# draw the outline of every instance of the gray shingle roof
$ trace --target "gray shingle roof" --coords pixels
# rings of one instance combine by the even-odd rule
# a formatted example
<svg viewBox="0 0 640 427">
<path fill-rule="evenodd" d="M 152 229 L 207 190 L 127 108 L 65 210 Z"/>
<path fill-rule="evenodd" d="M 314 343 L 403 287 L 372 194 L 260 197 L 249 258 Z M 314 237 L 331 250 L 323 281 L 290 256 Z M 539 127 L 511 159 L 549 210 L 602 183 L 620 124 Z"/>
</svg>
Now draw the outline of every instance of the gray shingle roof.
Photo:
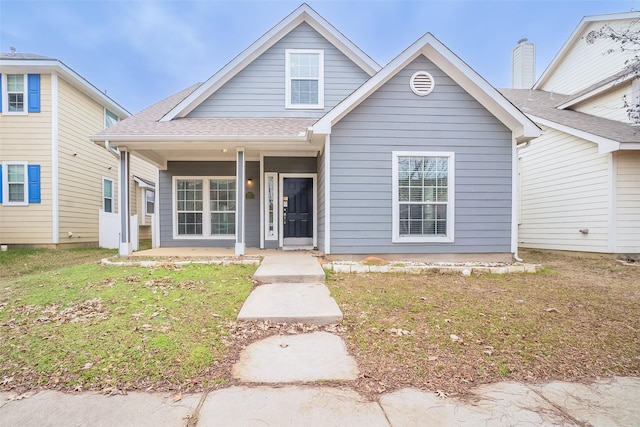
<svg viewBox="0 0 640 427">
<path fill-rule="evenodd" d="M 205 136 L 218 137 L 281 137 L 286 138 L 303 136 L 307 128 L 315 123 L 317 119 L 297 118 L 176 118 L 170 121 L 160 121 L 164 115 L 195 90 L 201 84 L 196 84 L 151 106 L 137 114 L 133 115 L 96 135 L 93 139 L 98 140 L 127 136 L 152 137 L 193 137 Z"/>
<path fill-rule="evenodd" d="M 538 117 L 594 135 L 622 143 L 635 143 L 640 142 L 640 128 L 632 125 L 575 111 L 558 109 L 557 106 L 564 103 L 574 96 L 560 95 L 545 91 L 522 89 L 501 89 L 500 91 L 505 97 L 526 114 Z"/>
<path fill-rule="evenodd" d="M 55 60 L 55 58 L 48 57 L 40 55 L 28 53 L 19 53 L 0 53 L 0 60 Z"/>
</svg>

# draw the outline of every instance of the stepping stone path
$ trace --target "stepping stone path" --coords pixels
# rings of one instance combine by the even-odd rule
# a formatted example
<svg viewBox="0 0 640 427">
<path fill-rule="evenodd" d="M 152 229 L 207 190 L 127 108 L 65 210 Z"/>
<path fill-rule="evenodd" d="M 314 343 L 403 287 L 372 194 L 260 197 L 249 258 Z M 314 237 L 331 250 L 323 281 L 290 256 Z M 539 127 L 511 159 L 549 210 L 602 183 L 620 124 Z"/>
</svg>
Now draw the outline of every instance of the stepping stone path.
<svg viewBox="0 0 640 427">
<path fill-rule="evenodd" d="M 254 289 L 245 302 L 238 316 L 239 321 L 270 321 L 276 323 L 301 323 L 313 325 L 327 325 L 339 323 L 344 316 L 324 283 L 325 275 L 321 266 L 314 257 L 306 254 L 287 254 L 278 256 L 266 256 L 254 275 L 254 279 L 262 283 Z M 331 380 L 355 380 L 359 373 L 355 361 L 348 353 L 344 342 L 341 337 L 327 332 L 314 332 L 300 335 L 277 335 L 255 342 L 242 351 L 240 359 L 233 367 L 233 376 L 245 382 L 270 383 L 288 383 Z"/>
</svg>

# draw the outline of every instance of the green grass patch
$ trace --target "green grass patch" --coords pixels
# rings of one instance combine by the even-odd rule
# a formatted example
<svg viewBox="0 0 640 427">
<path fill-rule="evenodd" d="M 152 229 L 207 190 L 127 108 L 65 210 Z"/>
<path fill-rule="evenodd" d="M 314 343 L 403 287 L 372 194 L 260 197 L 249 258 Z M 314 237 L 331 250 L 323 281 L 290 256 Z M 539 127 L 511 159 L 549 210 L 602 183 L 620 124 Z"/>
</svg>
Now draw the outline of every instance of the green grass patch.
<svg viewBox="0 0 640 427">
<path fill-rule="evenodd" d="M 0 290 L 0 329 L 4 342 L 0 349 L 0 375 L 4 388 L 44 386 L 68 388 L 99 389 L 110 387 L 137 388 L 188 388 L 217 380 L 208 376 L 208 369 L 225 355 L 228 329 L 226 322 L 234 319 L 253 286 L 251 277 L 255 270 L 253 266 L 188 265 L 183 267 L 151 268 L 107 266 L 92 263 L 43 271 L 4 281 Z"/>
<path fill-rule="evenodd" d="M 117 254 L 117 250 L 97 248 L 78 248 L 76 249 L 59 250 L 37 249 L 10 249 L 4 252 L 0 252 L 0 283 L 4 280 L 30 274 L 55 270 L 65 266 L 72 266 L 82 263 L 98 261 L 103 258 L 111 257 Z"/>
</svg>

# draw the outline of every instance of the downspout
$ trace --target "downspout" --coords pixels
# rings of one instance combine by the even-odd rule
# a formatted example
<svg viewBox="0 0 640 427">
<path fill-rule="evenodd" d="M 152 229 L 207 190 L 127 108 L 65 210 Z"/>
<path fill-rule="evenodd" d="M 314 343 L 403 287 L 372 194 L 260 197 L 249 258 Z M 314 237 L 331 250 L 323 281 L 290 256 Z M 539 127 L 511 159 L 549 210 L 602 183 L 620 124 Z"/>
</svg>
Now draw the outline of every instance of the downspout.
<svg viewBox="0 0 640 427">
<path fill-rule="evenodd" d="M 515 152 L 516 158 L 516 168 L 518 164 L 517 158 L 518 160 L 518 150 L 526 148 L 530 145 L 530 141 L 527 141 L 516 145 L 516 154 Z M 520 258 L 518 252 L 518 245 L 516 240 L 515 251 L 513 257 L 516 262 L 523 262 L 523 259 Z M 517 192 L 519 198 L 520 196 L 519 191 L 518 193 Z"/>
</svg>

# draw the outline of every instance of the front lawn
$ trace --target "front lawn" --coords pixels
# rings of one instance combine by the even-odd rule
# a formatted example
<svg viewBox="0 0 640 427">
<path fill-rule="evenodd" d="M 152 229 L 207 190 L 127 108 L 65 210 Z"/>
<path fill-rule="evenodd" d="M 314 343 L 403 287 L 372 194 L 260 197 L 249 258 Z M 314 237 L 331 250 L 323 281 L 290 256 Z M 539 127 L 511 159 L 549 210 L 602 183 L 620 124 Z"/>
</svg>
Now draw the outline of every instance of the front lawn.
<svg viewBox="0 0 640 427">
<path fill-rule="evenodd" d="M 46 272 L 31 274 L 15 274 L 23 277 L 2 281 L 0 292 L 0 390 L 22 390 L 39 387 L 73 390 L 93 389 L 102 390 L 187 390 L 204 388 L 226 380 L 215 375 L 216 364 L 224 357 L 227 346 L 228 321 L 234 319 L 253 286 L 251 277 L 256 267 L 243 265 L 231 266 L 199 265 L 169 266 L 153 268 L 102 266 L 94 262 L 71 267 L 43 268 Z M 36 260 L 45 255 L 35 253 Z M 63 258 L 65 254 L 49 253 Z M 24 258 L 15 261 L 28 264 Z"/>
<path fill-rule="evenodd" d="M 504 380 L 512 380 L 532 382 L 557 379 L 578 381 L 618 375 L 640 376 L 640 265 L 622 265 L 610 257 L 594 255 L 572 256 L 568 254 L 538 251 L 523 251 L 526 261 L 543 264 L 546 268 L 536 274 L 476 275 L 469 277 L 433 273 L 421 275 L 389 274 L 332 274 L 327 283 L 344 314 L 344 338 L 362 373 L 357 387 L 365 394 L 377 393 L 409 386 L 452 393 L 463 392 L 473 385 Z"/>
<path fill-rule="evenodd" d="M 0 284 L 5 280 L 29 274 L 53 270 L 67 266 L 71 266 L 83 263 L 98 261 L 103 258 L 111 257 L 117 254 L 117 250 L 97 248 L 80 248 L 61 250 L 29 249 L 12 249 L 4 252 L 0 251 Z"/>
</svg>

